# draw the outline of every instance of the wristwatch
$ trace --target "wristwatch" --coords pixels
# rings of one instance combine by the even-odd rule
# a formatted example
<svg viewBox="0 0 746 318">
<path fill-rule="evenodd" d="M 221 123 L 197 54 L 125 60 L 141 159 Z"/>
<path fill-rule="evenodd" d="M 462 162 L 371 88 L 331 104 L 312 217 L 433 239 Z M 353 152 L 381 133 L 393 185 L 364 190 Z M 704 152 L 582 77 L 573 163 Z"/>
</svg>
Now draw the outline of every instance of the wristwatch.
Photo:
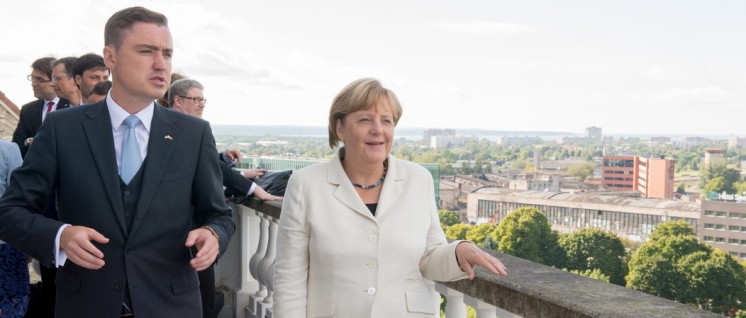
<svg viewBox="0 0 746 318">
<path fill-rule="evenodd" d="M 32 144 L 34 138 L 32 137 L 30 137 L 24 140 L 24 145 L 27 146 L 31 145 L 31 142 Z"/>
</svg>

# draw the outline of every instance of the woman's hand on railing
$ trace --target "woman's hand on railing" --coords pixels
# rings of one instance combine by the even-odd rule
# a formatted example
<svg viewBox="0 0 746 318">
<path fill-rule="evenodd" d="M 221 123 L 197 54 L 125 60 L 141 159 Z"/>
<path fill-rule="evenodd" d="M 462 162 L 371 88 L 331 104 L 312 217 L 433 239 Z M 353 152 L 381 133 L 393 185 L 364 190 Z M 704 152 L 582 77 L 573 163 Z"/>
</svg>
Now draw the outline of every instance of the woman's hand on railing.
<svg viewBox="0 0 746 318">
<path fill-rule="evenodd" d="M 475 276 L 474 267 L 478 265 L 483 267 L 495 275 L 507 276 L 507 269 L 498 259 L 487 253 L 482 250 L 471 242 L 465 241 L 458 244 L 456 248 L 456 256 L 459 264 L 462 270 L 467 273 L 469 279 L 473 280 Z"/>
</svg>

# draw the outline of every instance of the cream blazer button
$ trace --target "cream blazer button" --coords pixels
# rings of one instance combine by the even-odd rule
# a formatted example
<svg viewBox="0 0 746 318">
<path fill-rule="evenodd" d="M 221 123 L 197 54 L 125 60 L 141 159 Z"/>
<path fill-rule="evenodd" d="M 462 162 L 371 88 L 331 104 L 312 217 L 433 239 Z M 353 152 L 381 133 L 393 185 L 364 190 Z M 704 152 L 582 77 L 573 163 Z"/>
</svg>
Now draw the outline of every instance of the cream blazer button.
<svg viewBox="0 0 746 318">
<path fill-rule="evenodd" d="M 374 295 L 376 293 L 376 289 L 372 287 L 368 289 L 367 292 L 370 295 Z"/>
</svg>

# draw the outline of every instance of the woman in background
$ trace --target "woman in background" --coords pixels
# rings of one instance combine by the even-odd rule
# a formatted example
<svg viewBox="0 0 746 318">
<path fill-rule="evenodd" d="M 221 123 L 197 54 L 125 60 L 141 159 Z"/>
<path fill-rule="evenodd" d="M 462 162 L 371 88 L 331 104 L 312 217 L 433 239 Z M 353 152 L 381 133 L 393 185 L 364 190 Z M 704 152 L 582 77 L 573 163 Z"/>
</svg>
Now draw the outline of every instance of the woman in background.
<svg viewBox="0 0 746 318">
<path fill-rule="evenodd" d="M 26 255 L 17 249 L 6 244 L 0 239 L 0 317 L 23 317 L 26 312 L 29 300 L 30 289 L 29 280 L 29 269 Z M 0 198 L 4 193 L 6 188 L 10 180 L 11 172 L 16 168 L 21 165 L 22 161 L 20 150 L 16 144 L 5 140 L 0 139 Z"/>
<path fill-rule="evenodd" d="M 279 225 L 275 279 L 273 313 L 277 318 L 316 317 L 439 317 L 440 296 L 434 291 L 432 280 L 449 281 L 474 277 L 473 266 L 479 265 L 498 275 L 506 275 L 506 270 L 501 262 L 468 241 L 448 243 L 440 226 L 436 209 L 432 176 L 426 169 L 417 164 L 397 159 L 390 154 L 393 143 L 394 128 L 401 117 L 402 109 L 395 95 L 374 79 L 364 78 L 351 83 L 338 94 L 331 107 L 329 118 L 329 144 L 334 149 L 341 141 L 343 145 L 331 161 L 295 171 L 288 182 Z"/>
</svg>

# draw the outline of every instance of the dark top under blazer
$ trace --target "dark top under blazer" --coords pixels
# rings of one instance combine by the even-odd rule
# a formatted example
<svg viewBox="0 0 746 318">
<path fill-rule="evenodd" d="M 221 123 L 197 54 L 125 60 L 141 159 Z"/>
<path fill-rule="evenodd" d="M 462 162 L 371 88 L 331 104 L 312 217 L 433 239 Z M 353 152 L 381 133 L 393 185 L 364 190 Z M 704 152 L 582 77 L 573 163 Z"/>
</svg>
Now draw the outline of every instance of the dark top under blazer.
<svg viewBox="0 0 746 318">
<path fill-rule="evenodd" d="M 211 226 L 220 236 L 220 247 L 224 249 L 235 229 L 230 208 L 225 204 L 213 135 L 207 122 L 155 105 L 140 195 L 131 229 L 127 230 L 113 140 L 111 121 L 106 102 L 102 102 L 50 113 L 42 125 L 22 167 L 15 171 L 10 186 L 0 202 L 0 237 L 48 266 L 52 266 L 55 235 L 62 224 L 82 225 L 95 229 L 111 240 L 106 244 L 93 243 L 104 253 L 105 266 L 98 270 L 85 269 L 68 260 L 57 272 L 57 317 L 118 317 L 126 285 L 130 287 L 132 304 L 136 314 L 141 317 L 201 317 L 197 272 L 189 265 L 190 250 L 184 246 L 189 231 L 203 225 Z M 45 218 L 40 214 L 55 188 L 57 192 L 60 222 Z"/>
<path fill-rule="evenodd" d="M 45 110 L 44 99 L 38 99 L 22 106 L 17 126 L 13 134 L 12 141 L 16 143 L 20 147 L 22 158 L 26 155 L 28 148 L 24 143 L 27 138 L 34 137 L 42 122 L 42 114 Z M 60 110 L 70 107 L 69 101 L 61 97 L 58 102 L 56 110 Z"/>
</svg>

